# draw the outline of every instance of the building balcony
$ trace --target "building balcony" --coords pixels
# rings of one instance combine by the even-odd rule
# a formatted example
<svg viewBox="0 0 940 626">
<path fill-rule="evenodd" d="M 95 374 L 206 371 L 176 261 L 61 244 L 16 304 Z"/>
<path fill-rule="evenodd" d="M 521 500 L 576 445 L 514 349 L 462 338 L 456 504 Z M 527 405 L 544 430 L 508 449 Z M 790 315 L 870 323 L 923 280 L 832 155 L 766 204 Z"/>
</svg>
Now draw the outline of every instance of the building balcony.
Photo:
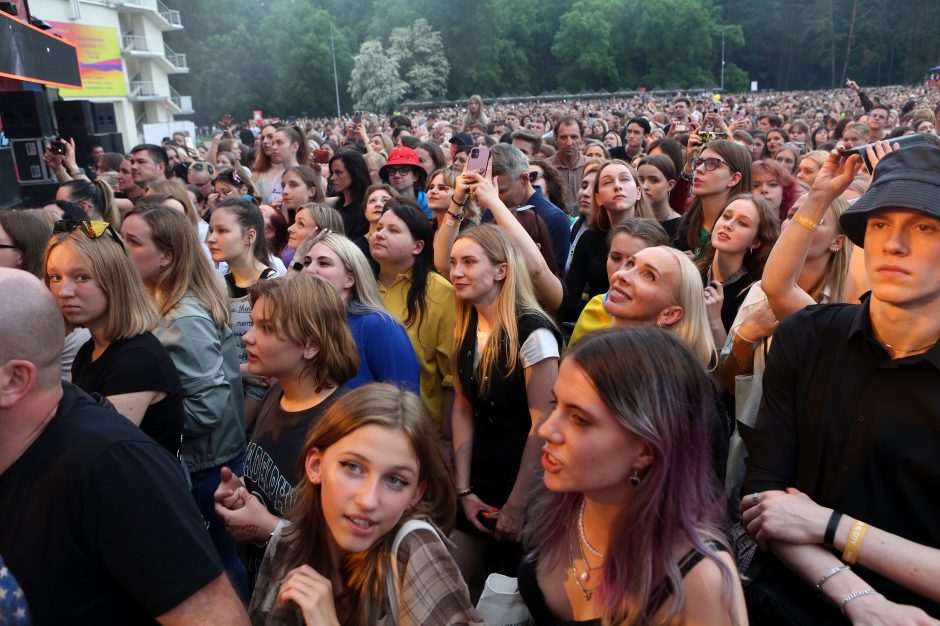
<svg viewBox="0 0 940 626">
<path fill-rule="evenodd" d="M 171 85 L 170 90 L 170 104 L 177 110 L 177 114 L 186 115 L 193 114 L 195 112 L 192 106 L 192 96 L 186 96 L 179 94 Z"/>
<path fill-rule="evenodd" d="M 153 81 L 145 81 L 133 80 L 129 82 L 129 89 L 128 98 L 132 101 L 138 102 L 157 101 L 163 101 L 164 97 L 156 92 Z"/>
<path fill-rule="evenodd" d="M 176 53 L 168 46 L 164 43 L 164 58 L 172 68 L 172 70 L 168 70 L 168 73 L 188 73 L 189 71 L 186 54 Z"/>
<path fill-rule="evenodd" d="M 101 3 L 114 9 L 120 13 L 135 14 L 145 14 L 154 18 L 154 22 L 164 31 L 179 30 L 183 28 L 179 11 L 168 8 L 161 0 L 103 0 Z"/>
</svg>

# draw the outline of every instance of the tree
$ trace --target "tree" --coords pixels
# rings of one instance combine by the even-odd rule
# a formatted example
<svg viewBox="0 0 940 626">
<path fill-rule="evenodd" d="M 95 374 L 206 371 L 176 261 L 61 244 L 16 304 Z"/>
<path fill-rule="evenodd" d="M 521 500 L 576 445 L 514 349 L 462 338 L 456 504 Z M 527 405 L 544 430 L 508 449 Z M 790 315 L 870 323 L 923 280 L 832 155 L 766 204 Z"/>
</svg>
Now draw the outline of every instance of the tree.
<svg viewBox="0 0 940 626">
<path fill-rule="evenodd" d="M 563 88 L 575 92 L 580 91 L 586 87 L 601 88 L 617 84 L 619 80 L 612 40 L 615 24 L 623 4 L 617 0 L 577 0 L 568 12 L 563 15 L 551 51 L 560 64 L 558 78 Z"/>
<path fill-rule="evenodd" d="M 401 80 L 397 61 L 385 52 L 381 42 L 377 40 L 371 40 L 363 43 L 354 59 L 354 64 L 349 85 L 349 92 L 355 102 L 355 109 L 378 112 L 388 112 L 401 102 L 406 90 L 406 84 Z"/>
<path fill-rule="evenodd" d="M 394 28 L 389 38 L 388 54 L 398 62 L 401 74 L 408 86 L 406 94 L 409 98 L 423 100 L 445 95 L 450 66 L 446 57 L 440 33 L 432 29 L 427 20 L 421 17 L 409 27 Z"/>
</svg>

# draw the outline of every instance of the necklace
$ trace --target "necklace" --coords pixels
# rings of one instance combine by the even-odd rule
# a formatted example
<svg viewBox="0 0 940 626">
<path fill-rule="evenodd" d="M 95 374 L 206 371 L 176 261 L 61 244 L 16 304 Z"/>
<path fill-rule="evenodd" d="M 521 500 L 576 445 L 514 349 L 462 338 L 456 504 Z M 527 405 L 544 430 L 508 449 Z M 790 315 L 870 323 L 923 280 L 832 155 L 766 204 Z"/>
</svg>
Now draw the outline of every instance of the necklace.
<svg viewBox="0 0 940 626">
<path fill-rule="evenodd" d="M 582 499 L 580 506 L 577 527 L 578 525 L 579 538 L 583 546 L 586 546 L 589 551 L 597 557 L 603 559 L 605 554 L 595 548 L 589 541 L 584 530 L 583 521 L 586 500 Z"/>
<path fill-rule="evenodd" d="M 568 558 L 570 567 L 574 575 L 574 579 L 578 588 L 585 600 L 590 601 L 594 590 L 584 586 L 590 579 L 590 571 L 597 568 L 592 568 L 585 558 L 587 569 L 583 572 L 578 572 L 574 562 L 572 550 L 572 542 L 569 538 L 568 547 Z"/>
<path fill-rule="evenodd" d="M 937 340 L 927 345 L 921 347 L 908 349 L 900 348 L 887 343 L 876 336 L 876 340 L 883 346 L 890 349 L 898 352 L 907 353 L 919 352 L 930 348 L 937 344 Z"/>
</svg>

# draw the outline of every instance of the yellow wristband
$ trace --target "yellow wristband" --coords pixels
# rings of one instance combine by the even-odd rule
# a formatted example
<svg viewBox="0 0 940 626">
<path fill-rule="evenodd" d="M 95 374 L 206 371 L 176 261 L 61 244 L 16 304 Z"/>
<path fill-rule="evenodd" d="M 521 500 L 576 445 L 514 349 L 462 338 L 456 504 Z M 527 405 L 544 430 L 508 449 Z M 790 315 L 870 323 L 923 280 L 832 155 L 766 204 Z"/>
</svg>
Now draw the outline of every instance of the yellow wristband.
<svg viewBox="0 0 940 626">
<path fill-rule="evenodd" d="M 842 560 L 850 565 L 856 563 L 863 540 L 868 528 L 868 524 L 855 520 L 848 537 L 843 553 Z"/>
<path fill-rule="evenodd" d="M 812 231 L 816 231 L 818 227 L 818 222 L 815 221 L 799 212 L 795 212 L 792 217 L 793 221 L 807 228 Z"/>
</svg>

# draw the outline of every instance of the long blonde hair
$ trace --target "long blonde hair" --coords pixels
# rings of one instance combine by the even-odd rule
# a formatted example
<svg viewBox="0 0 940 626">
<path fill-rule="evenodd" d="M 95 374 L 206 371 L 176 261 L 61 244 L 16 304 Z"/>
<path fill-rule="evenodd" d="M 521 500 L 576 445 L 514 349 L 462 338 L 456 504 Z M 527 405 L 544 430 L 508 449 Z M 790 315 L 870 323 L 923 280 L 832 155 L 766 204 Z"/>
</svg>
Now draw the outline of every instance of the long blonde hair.
<svg viewBox="0 0 940 626">
<path fill-rule="evenodd" d="M 836 235 L 843 235 L 844 241 L 842 248 L 830 256 L 826 268 L 817 284 L 810 290 L 808 295 L 817 303 L 822 303 L 827 296 L 829 302 L 842 302 L 844 294 L 849 264 L 853 245 L 849 239 L 845 237 L 840 225 L 839 218 L 850 205 L 845 199 L 835 198 L 829 206 L 827 212 L 831 212 L 836 224 Z"/>
<path fill-rule="evenodd" d="M 224 284 L 209 262 L 199 242 L 197 232 L 182 213 L 164 206 L 150 207 L 141 206 L 127 215 L 137 214 L 146 221 L 151 230 L 151 236 L 154 244 L 158 249 L 171 252 L 172 261 L 158 279 L 152 291 L 160 315 L 165 316 L 178 305 L 184 296 L 192 294 L 208 312 L 216 327 L 220 328 L 228 323 L 230 318 L 230 304 Z"/>
<path fill-rule="evenodd" d="M 94 239 L 78 229 L 67 234 L 57 234 L 50 239 L 45 250 L 44 267 L 48 268 L 49 257 L 54 249 L 61 247 L 69 249 L 89 265 L 94 278 L 107 298 L 107 321 L 104 333 L 105 339 L 110 342 L 136 336 L 153 330 L 159 322 L 159 316 L 151 298 L 145 288 L 136 266 L 129 258 L 123 247 L 107 233 Z M 49 288 L 50 278 L 47 268 L 44 272 L 44 281 Z"/>
<path fill-rule="evenodd" d="M 520 345 L 518 331 L 518 319 L 527 314 L 536 315 L 545 319 L 548 324 L 552 325 L 550 318 L 538 303 L 531 280 L 515 243 L 502 228 L 491 224 L 484 224 L 467 229 L 460 233 L 455 241 L 470 239 L 478 244 L 492 264 L 506 264 L 506 272 L 496 300 L 496 319 L 485 344 L 479 349 L 480 355 L 478 368 L 481 394 L 485 392 L 497 363 L 505 358 L 507 372 L 513 372 L 520 363 L 519 355 Z M 452 362 L 456 359 L 461 345 L 468 331 L 474 307 L 473 303 L 457 298 Z M 455 377 L 454 384 L 459 386 L 459 377 Z"/>
<path fill-rule="evenodd" d="M 715 367 L 718 358 L 705 307 L 704 294 L 701 275 L 695 265 L 685 253 L 668 246 L 658 246 L 676 258 L 680 267 L 680 281 L 677 289 L 676 304 L 683 308 L 683 317 L 669 328 L 686 343 L 699 359 L 704 368 L 710 370 Z"/>
<path fill-rule="evenodd" d="M 384 304 L 373 272 L 363 252 L 348 238 L 340 234 L 330 233 L 319 242 L 326 246 L 335 253 L 343 265 L 346 272 L 353 275 L 354 283 L 350 290 L 349 297 L 346 306 L 347 313 L 360 314 L 368 312 L 376 312 L 389 314 Z"/>
</svg>

